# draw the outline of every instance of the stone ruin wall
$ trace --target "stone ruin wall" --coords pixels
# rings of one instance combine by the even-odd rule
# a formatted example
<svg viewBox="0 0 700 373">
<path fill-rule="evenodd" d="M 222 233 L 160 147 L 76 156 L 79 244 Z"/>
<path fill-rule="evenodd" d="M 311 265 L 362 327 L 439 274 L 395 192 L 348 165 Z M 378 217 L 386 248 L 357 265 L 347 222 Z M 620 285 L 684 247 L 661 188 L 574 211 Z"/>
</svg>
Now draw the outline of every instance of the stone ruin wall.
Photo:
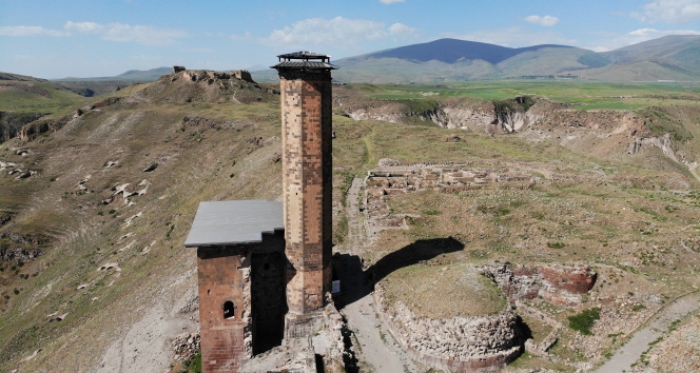
<svg viewBox="0 0 700 373">
<path fill-rule="evenodd" d="M 392 310 L 384 301 L 384 290 L 377 284 L 373 296 L 375 307 L 384 324 L 412 360 L 433 368 L 448 371 L 471 372 L 494 372 L 500 370 L 522 353 L 522 347 L 519 343 L 521 337 L 518 325 L 518 315 L 506 309 L 498 315 L 468 318 L 459 317 L 435 320 L 418 318 L 400 301 Z"/>
<path fill-rule="evenodd" d="M 498 285 L 511 301 L 534 299 L 539 296 L 551 304 L 569 307 L 577 307 L 581 302 L 581 295 L 588 293 L 595 283 L 598 274 L 586 266 L 545 266 L 534 268 L 526 266 L 511 267 L 507 264 L 486 266 L 482 269 L 483 273 L 490 278 Z"/>
<path fill-rule="evenodd" d="M 178 74 L 182 77 L 189 81 L 196 82 L 198 81 L 211 80 L 212 83 L 214 79 L 224 80 L 233 79 L 243 80 L 248 82 L 255 83 L 249 71 L 245 70 L 233 70 L 224 72 L 222 71 L 200 70 L 186 70 L 186 68 L 182 66 L 174 66 L 173 71 L 174 74 Z"/>
<path fill-rule="evenodd" d="M 365 181 L 365 199 L 368 217 L 374 219 L 377 226 L 387 229 L 406 227 L 404 214 L 391 216 L 387 197 L 432 189 L 442 193 L 450 193 L 481 189 L 491 185 L 501 188 L 530 189 L 535 183 L 534 177 L 528 174 L 501 170 L 469 167 L 465 164 L 442 164 L 438 165 L 422 164 L 401 164 L 397 164 L 370 171 Z"/>
</svg>

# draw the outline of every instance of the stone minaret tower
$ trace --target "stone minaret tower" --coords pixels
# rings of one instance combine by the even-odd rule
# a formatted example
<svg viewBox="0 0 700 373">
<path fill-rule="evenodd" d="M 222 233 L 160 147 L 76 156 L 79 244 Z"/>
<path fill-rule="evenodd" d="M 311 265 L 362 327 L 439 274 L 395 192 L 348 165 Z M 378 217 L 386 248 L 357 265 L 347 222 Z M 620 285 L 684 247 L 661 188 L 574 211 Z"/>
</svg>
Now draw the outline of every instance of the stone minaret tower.
<svg viewBox="0 0 700 373">
<path fill-rule="evenodd" d="M 273 67 L 279 71 L 281 94 L 284 218 L 286 246 L 286 255 L 289 262 L 287 293 L 287 303 L 289 310 L 287 318 L 287 336 L 302 333 L 304 328 L 301 324 L 308 324 L 308 317 L 324 305 L 324 294 L 330 291 L 331 280 L 332 228 L 332 95 L 331 72 L 336 67 L 331 65 L 329 56 L 303 51 L 279 56 L 279 63 Z M 302 327 L 290 332 L 294 324 Z"/>
</svg>

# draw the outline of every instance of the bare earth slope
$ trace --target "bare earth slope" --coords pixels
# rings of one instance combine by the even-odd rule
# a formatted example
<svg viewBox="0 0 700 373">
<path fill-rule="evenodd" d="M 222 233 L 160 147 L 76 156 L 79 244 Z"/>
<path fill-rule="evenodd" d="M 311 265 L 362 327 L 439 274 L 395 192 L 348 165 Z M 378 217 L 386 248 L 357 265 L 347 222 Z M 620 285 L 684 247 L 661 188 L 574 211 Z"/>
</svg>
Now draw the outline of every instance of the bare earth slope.
<svg viewBox="0 0 700 373">
<path fill-rule="evenodd" d="M 0 217 L 0 243 L 3 255 L 0 290 L 3 297 L 0 324 L 1 370 L 42 371 L 162 371 L 172 363 L 170 340 L 179 333 L 197 330 L 195 253 L 182 247 L 199 201 L 238 198 L 276 198 L 281 192 L 278 176 L 281 166 L 276 155 L 279 151 L 278 100 L 271 91 L 248 82 L 224 76 L 210 77 L 206 72 L 187 72 L 154 83 L 121 90 L 120 95 L 84 106 L 81 115 L 68 115 L 43 126 L 42 122 L 27 125 L 21 137 L 0 145 Z"/>
<path fill-rule="evenodd" d="M 556 343 L 540 357 L 528 353 L 517 359 L 508 370 L 543 368 L 561 371 L 590 370 L 605 362 L 666 302 L 699 286 L 700 238 L 696 218 L 700 208 L 696 176 L 700 112 L 694 102 L 629 111 L 576 111 L 565 105 L 538 98 L 515 97 L 499 101 L 465 98 L 412 101 L 373 100 L 352 87 L 336 86 L 334 129 L 334 251 L 365 260 L 358 279 L 383 288 L 386 308 L 417 319 L 405 328 L 460 325 L 457 321 L 506 310 L 521 317 L 537 346 L 556 336 Z M 279 100 L 274 88 L 203 70 L 168 75 L 151 84 L 129 86 L 112 95 L 79 106 L 66 115 L 40 119 L 24 126 L 19 136 L 0 145 L 0 370 L 27 372 L 167 371 L 173 359 L 171 342 L 178 334 L 197 331 L 195 254 L 182 246 L 200 200 L 277 198 L 280 194 Z M 368 333 L 375 321 L 367 299 L 346 305 L 359 325 L 360 343 L 392 343 L 385 324 Z M 588 266 L 597 276 L 583 295 L 552 291 L 566 281 L 543 282 L 544 276 Z M 599 317 L 587 334 L 569 328 L 569 317 L 600 307 Z M 418 340 L 414 332 L 410 344 L 444 353 L 451 340 Z M 517 283 L 493 282 L 487 268 L 511 268 Z M 386 363 L 416 372 L 420 368 L 400 354 Z M 681 343 L 688 338 L 675 332 L 668 343 Z M 672 359 L 665 344 L 657 359 Z M 369 365 L 383 365 L 378 356 L 369 356 Z M 484 334 L 474 341 L 490 340 Z"/>
</svg>

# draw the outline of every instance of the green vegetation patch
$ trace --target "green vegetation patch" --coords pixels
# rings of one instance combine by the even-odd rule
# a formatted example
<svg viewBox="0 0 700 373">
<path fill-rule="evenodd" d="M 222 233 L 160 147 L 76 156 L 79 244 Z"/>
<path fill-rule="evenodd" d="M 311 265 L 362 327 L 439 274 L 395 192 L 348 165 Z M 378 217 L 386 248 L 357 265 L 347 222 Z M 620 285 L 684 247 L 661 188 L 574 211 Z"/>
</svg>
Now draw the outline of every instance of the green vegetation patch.
<svg viewBox="0 0 700 373">
<path fill-rule="evenodd" d="M 585 335 L 592 335 L 591 329 L 594 325 L 595 321 L 600 319 L 600 308 L 594 308 L 585 310 L 578 314 L 573 316 L 568 317 L 569 323 L 569 327 L 574 330 L 578 331 Z"/>
<path fill-rule="evenodd" d="M 668 133 L 670 133 L 673 139 L 677 141 L 686 142 L 693 139 L 693 135 L 676 119 L 671 116 L 664 108 L 658 106 L 654 106 L 638 112 L 648 118 L 647 123 L 648 128 L 655 136 L 662 136 Z"/>
<path fill-rule="evenodd" d="M 436 111 L 440 108 L 439 102 L 433 99 L 400 99 L 399 102 L 405 105 L 409 115 L 419 115 Z"/>
</svg>

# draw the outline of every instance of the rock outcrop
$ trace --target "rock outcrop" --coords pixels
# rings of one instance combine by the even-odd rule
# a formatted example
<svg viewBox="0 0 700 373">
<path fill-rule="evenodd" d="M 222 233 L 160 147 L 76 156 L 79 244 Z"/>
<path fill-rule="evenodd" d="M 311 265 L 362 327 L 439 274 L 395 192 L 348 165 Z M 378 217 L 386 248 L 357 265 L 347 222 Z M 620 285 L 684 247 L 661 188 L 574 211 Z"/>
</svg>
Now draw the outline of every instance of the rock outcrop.
<svg viewBox="0 0 700 373">
<path fill-rule="evenodd" d="M 1 143 L 17 136 L 20 132 L 22 127 L 26 124 L 37 120 L 43 116 L 41 113 L 13 113 L 0 111 L 0 143 Z"/>
<path fill-rule="evenodd" d="M 655 147 L 661 150 L 665 156 L 675 161 L 681 163 L 672 147 L 672 142 L 669 134 L 665 134 L 667 135 L 656 137 L 649 137 L 635 138 L 634 141 L 629 144 L 627 153 L 631 155 L 637 154 L 641 150 L 644 145 L 647 145 Z"/>
</svg>

